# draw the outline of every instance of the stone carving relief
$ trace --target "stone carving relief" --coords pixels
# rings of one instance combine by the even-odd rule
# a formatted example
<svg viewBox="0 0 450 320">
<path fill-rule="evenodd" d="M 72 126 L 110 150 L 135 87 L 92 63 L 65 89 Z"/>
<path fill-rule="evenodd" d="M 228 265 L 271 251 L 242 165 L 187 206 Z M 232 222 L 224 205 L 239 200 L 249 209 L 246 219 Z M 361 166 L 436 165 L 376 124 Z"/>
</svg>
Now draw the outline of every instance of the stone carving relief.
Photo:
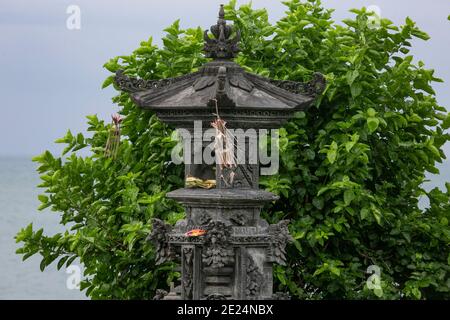
<svg viewBox="0 0 450 320">
<path fill-rule="evenodd" d="M 230 217 L 230 221 L 234 223 L 234 224 L 238 226 L 242 226 L 246 225 L 247 221 L 248 221 L 247 217 L 244 213 L 240 212 L 234 212 Z"/>
<path fill-rule="evenodd" d="M 184 258 L 182 274 L 182 280 L 184 291 L 185 299 L 192 299 L 193 285 L 193 253 L 194 249 L 191 247 L 185 247 L 181 250 L 183 250 L 183 256 Z"/>
<path fill-rule="evenodd" d="M 159 219 L 154 218 L 152 221 L 153 223 L 152 233 L 148 236 L 147 240 L 151 241 L 155 247 L 156 253 L 156 265 L 161 264 L 171 259 L 171 254 L 168 239 L 169 241 L 169 234 L 172 230 L 172 226 Z"/>
<path fill-rule="evenodd" d="M 269 233 L 271 237 L 272 241 L 272 251 L 271 253 L 272 257 L 272 261 L 273 261 L 281 265 L 286 265 L 286 253 L 285 248 L 287 243 L 293 241 L 293 239 L 289 232 L 288 228 L 289 220 L 282 220 L 277 223 L 269 226 Z"/>
<path fill-rule="evenodd" d="M 256 264 L 251 255 L 247 254 L 246 274 L 246 294 L 247 298 L 255 298 L 259 296 L 260 291 L 263 284 L 264 279 L 263 275 Z"/>
<path fill-rule="evenodd" d="M 211 217 L 207 212 L 203 212 L 201 213 L 200 213 L 197 219 L 199 224 L 202 225 L 206 225 L 211 221 Z"/>
<path fill-rule="evenodd" d="M 231 234 L 231 226 L 227 225 L 221 221 L 211 221 L 206 228 L 207 232 L 204 238 L 205 243 L 202 254 L 202 260 L 205 266 L 213 268 L 221 268 L 228 265 L 232 264 L 234 261 L 234 252 L 233 248 L 229 246 L 229 242 Z"/>
</svg>

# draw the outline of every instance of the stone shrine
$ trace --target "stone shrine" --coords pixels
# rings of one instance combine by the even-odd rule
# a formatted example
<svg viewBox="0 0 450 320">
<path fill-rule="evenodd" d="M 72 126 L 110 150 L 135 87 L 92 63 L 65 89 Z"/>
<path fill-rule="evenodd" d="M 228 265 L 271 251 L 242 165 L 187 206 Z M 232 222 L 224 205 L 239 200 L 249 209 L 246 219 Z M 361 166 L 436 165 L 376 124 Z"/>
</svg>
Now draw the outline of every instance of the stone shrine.
<svg viewBox="0 0 450 320">
<path fill-rule="evenodd" d="M 149 238 L 155 245 L 158 264 L 172 260 L 180 263 L 181 283 L 169 293 L 159 290 L 155 299 L 279 299 L 288 298 L 288 294 L 273 294 L 273 264 L 285 264 L 286 258 L 285 246 L 291 239 L 288 229 L 288 221 L 284 220 L 270 226 L 260 215 L 263 206 L 278 199 L 276 195 L 259 189 L 260 161 L 248 161 L 253 155 L 248 151 L 258 138 L 258 133 L 248 135 L 245 141 L 244 161 L 229 164 L 217 163 L 213 165 L 191 161 L 185 164 L 185 178 L 214 182 L 209 188 L 188 187 L 170 192 L 166 196 L 181 203 L 186 211 L 186 217 L 173 226 L 154 218 L 152 233 Z M 223 119 L 229 129 L 275 129 L 280 127 L 298 111 L 305 110 L 325 88 L 325 78 L 317 72 L 309 83 L 268 79 L 258 75 L 249 73 L 232 61 L 239 52 L 240 32 L 226 24 L 222 5 L 217 24 L 211 27 L 212 38 L 205 30 L 205 55 L 212 59 L 196 72 L 173 78 L 158 80 L 147 80 L 132 78 L 120 71 L 116 73 L 115 82 L 124 91 L 129 93 L 133 101 L 142 109 L 154 111 L 161 121 L 175 128 L 184 129 L 192 134 L 190 153 L 191 160 L 197 155 L 202 155 L 211 144 L 195 133 L 195 121 L 200 122 L 204 131 L 216 120 Z"/>
</svg>

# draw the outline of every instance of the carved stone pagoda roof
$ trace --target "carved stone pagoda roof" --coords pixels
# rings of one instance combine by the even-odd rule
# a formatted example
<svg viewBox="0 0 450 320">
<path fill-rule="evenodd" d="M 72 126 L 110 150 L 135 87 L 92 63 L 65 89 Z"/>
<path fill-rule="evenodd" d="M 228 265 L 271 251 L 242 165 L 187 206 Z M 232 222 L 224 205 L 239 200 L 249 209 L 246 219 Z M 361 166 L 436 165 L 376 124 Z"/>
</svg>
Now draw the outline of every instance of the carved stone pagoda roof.
<svg viewBox="0 0 450 320">
<path fill-rule="evenodd" d="M 205 30 L 205 49 L 206 57 L 214 58 L 212 62 L 207 63 L 196 72 L 173 78 L 158 80 L 148 80 L 132 78 L 120 71 L 116 73 L 115 81 L 121 90 L 129 93 L 133 101 L 140 107 L 144 109 L 154 110 L 164 122 L 180 127 L 192 127 L 193 120 L 201 120 L 209 124 L 214 119 L 217 107 L 220 116 L 228 122 L 229 127 L 252 128 L 263 127 L 270 128 L 279 126 L 292 116 L 293 112 L 306 109 L 323 90 L 325 85 L 325 78 L 319 73 L 314 74 L 313 79 L 307 83 L 271 79 L 247 72 L 237 64 L 231 61 L 239 51 L 238 43 L 240 38 L 239 30 L 232 39 L 232 27 L 225 24 L 223 7 L 220 8 L 218 24 L 211 27 L 212 39 Z"/>
</svg>

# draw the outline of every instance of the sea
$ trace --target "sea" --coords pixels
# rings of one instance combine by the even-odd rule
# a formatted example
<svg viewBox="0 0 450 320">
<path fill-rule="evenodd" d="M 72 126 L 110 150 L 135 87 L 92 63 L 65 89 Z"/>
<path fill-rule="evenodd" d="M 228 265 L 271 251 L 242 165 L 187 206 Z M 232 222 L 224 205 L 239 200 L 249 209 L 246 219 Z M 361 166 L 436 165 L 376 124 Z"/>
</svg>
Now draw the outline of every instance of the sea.
<svg viewBox="0 0 450 320">
<path fill-rule="evenodd" d="M 16 243 L 14 238 L 18 231 L 32 222 L 35 230 L 43 227 L 47 235 L 51 235 L 63 230 L 59 223 L 59 214 L 47 209 L 41 212 L 37 210 L 39 203 L 37 197 L 41 190 L 37 186 L 40 182 L 39 176 L 36 170 L 37 165 L 31 161 L 31 157 L 0 157 L 0 300 L 11 299 L 33 299 L 58 300 L 62 299 L 69 300 L 87 299 L 84 293 L 79 291 L 74 284 L 74 274 L 77 270 L 63 268 L 58 271 L 54 263 L 41 273 L 39 266 L 41 260 L 38 254 L 24 261 L 15 252 L 20 245 Z M 428 190 L 436 186 L 445 190 L 445 181 L 450 181 L 450 163 L 441 164 L 441 174 L 430 176 L 430 181 L 424 186 Z M 422 207 L 428 206 L 426 197 L 420 201 Z"/>
<path fill-rule="evenodd" d="M 0 157 L 0 300 L 19 299 L 71 300 L 78 299 L 87 299 L 84 292 L 80 292 L 75 283 L 77 270 L 71 269 L 67 270 L 63 267 L 58 271 L 54 263 L 42 272 L 40 270 L 40 255 L 35 255 L 22 262 L 22 257 L 14 252 L 21 246 L 16 243 L 14 238 L 18 231 L 32 222 L 34 229 L 44 228 L 46 234 L 51 235 L 63 230 L 60 226 L 58 214 L 50 210 L 38 211 L 39 201 L 37 197 L 41 190 L 37 186 L 40 182 L 39 176 L 36 170 L 37 165 L 31 161 L 31 157 Z"/>
</svg>

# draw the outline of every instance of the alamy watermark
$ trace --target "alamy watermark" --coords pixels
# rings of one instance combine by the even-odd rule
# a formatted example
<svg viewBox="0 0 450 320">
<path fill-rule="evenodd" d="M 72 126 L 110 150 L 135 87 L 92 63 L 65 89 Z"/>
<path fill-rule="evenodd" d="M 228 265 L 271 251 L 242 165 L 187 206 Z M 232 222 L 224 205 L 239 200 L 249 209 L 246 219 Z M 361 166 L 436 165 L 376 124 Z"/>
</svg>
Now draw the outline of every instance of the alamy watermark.
<svg viewBox="0 0 450 320">
<path fill-rule="evenodd" d="M 71 265 L 66 268 L 66 274 L 68 274 L 68 276 L 66 280 L 66 286 L 68 290 L 80 290 L 80 285 L 82 274 L 81 267 L 78 265 Z"/>
<path fill-rule="evenodd" d="M 171 159 L 174 164 L 199 164 L 212 165 L 216 164 L 223 165 L 224 157 L 219 157 L 220 152 L 227 151 L 228 159 L 232 158 L 233 163 L 237 165 L 249 164 L 252 165 L 261 164 L 261 175 L 272 175 L 277 173 L 279 168 L 279 129 L 270 130 L 266 129 L 226 129 L 226 133 L 227 139 L 221 140 L 218 136 L 217 130 L 213 128 L 202 130 L 202 121 L 194 121 L 194 128 L 192 133 L 186 129 L 176 129 L 172 135 L 172 139 L 178 142 L 171 152 Z"/>
<path fill-rule="evenodd" d="M 379 266 L 375 265 L 370 265 L 367 269 L 366 273 L 371 275 L 367 278 L 366 282 L 367 288 L 373 291 L 376 296 L 381 297 L 383 294 L 383 292 L 381 284 L 381 270 Z"/>
<path fill-rule="evenodd" d="M 81 28 L 81 10 L 79 6 L 77 5 L 69 5 L 66 9 L 66 14 L 70 15 L 66 18 L 66 26 L 68 30 L 80 30 Z"/>
<path fill-rule="evenodd" d="M 376 5 L 371 5 L 367 7 L 367 12 L 372 13 L 369 17 L 368 15 L 368 28 L 371 29 L 379 29 L 381 26 L 381 8 Z"/>
</svg>

